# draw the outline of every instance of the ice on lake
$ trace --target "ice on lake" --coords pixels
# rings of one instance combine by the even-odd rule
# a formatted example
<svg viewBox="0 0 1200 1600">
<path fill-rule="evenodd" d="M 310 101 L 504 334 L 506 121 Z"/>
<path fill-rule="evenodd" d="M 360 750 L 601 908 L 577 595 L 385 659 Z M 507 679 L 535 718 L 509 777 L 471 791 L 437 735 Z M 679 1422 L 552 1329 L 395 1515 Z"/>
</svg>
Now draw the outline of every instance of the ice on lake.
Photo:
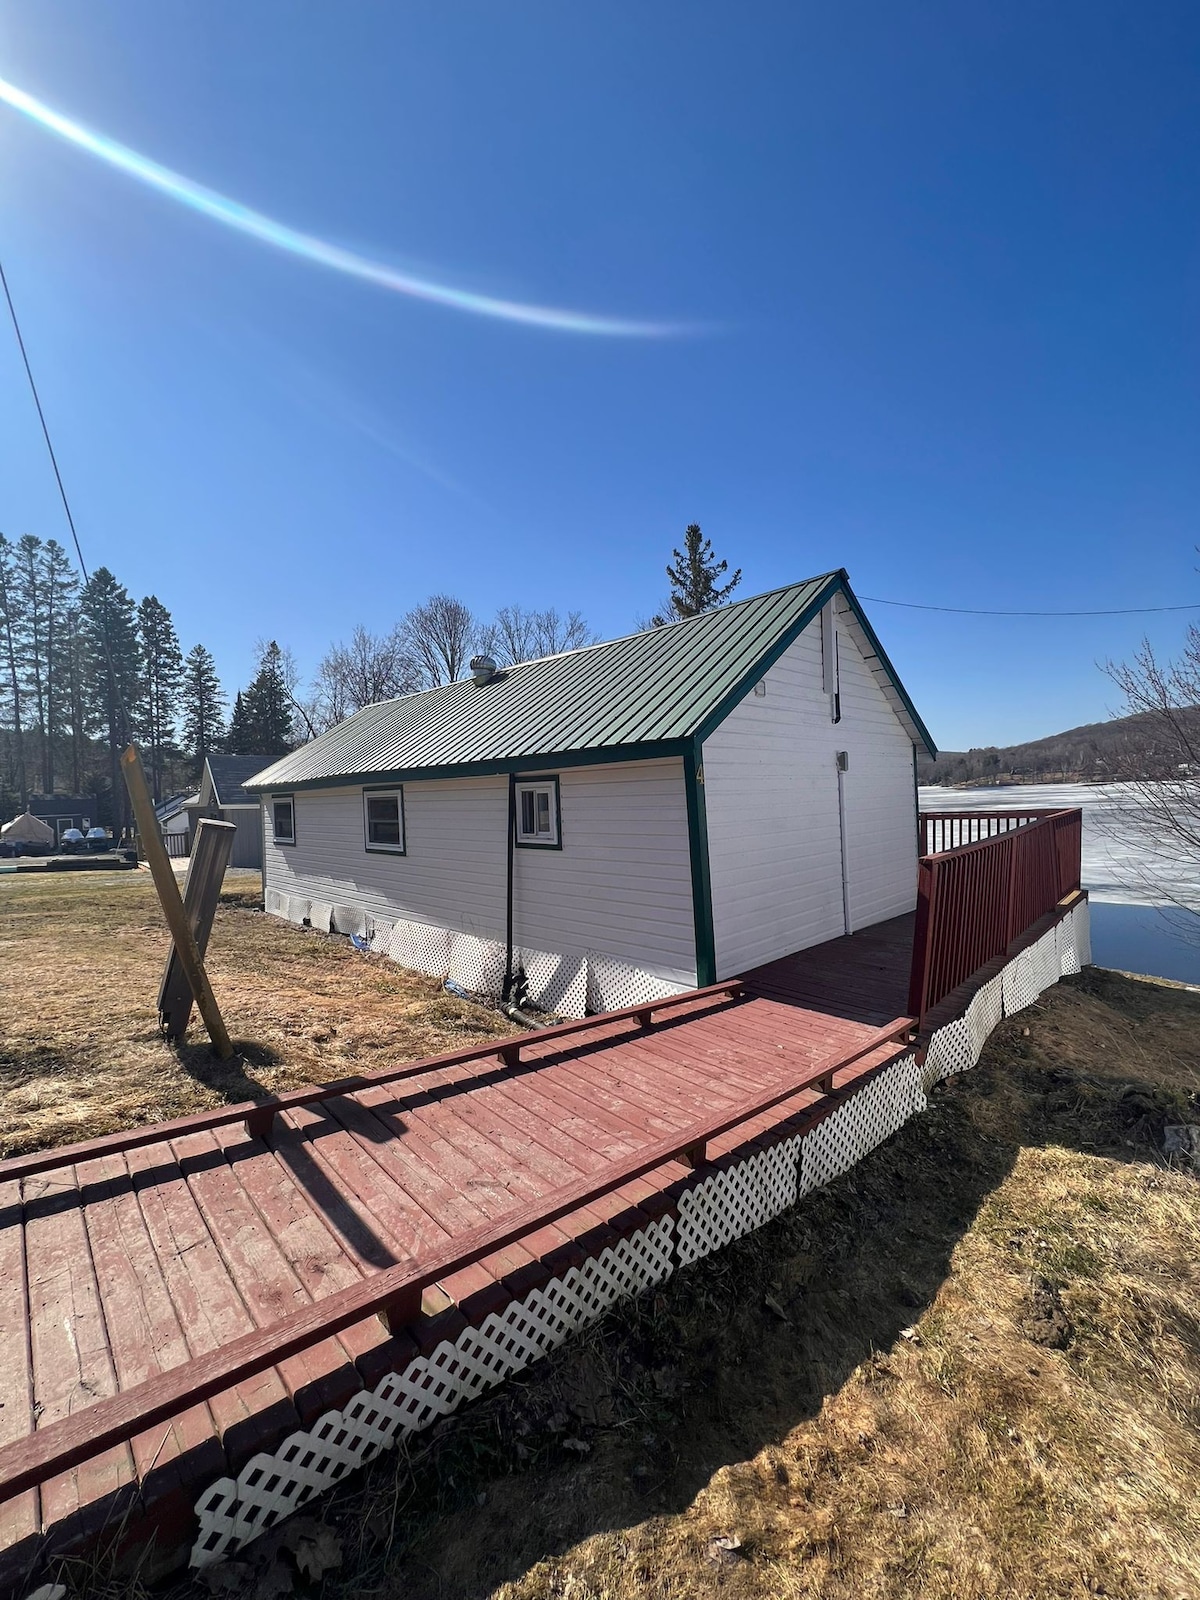
<svg viewBox="0 0 1200 1600">
<path fill-rule="evenodd" d="M 1092 903 L 1093 960 L 1100 965 L 1200 984 L 1200 913 L 1179 909 L 1173 901 L 1200 908 L 1200 862 L 1181 857 L 1178 848 L 1159 842 L 1136 806 L 1136 791 L 1125 785 L 1053 785 L 1012 785 L 964 790 L 924 786 L 919 790 L 921 811 L 1010 810 L 1080 808 L 1083 813 L 1082 880 Z"/>
</svg>

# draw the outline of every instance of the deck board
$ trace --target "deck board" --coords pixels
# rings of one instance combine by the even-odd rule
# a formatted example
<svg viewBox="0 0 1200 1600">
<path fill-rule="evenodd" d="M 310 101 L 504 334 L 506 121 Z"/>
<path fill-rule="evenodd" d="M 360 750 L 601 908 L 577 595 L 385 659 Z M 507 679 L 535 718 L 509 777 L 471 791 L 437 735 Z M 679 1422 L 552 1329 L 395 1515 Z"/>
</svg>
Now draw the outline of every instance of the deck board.
<svg viewBox="0 0 1200 1600">
<path fill-rule="evenodd" d="M 911 917 L 755 969 L 738 1004 L 710 998 L 681 1007 L 651 1028 L 603 1019 L 564 1043 L 530 1037 L 518 1064 L 491 1059 L 444 1066 L 281 1114 L 268 1137 L 252 1137 L 240 1123 L 171 1137 L 24 1180 L 24 1216 L 17 1184 L 0 1182 L 0 1444 L 26 1435 L 38 1408 L 43 1422 L 203 1354 L 396 1264 L 416 1262 L 453 1239 L 711 1119 L 726 1115 L 860 1045 L 905 1010 Z M 404 1361 L 452 1315 L 472 1321 L 662 1212 L 693 1173 L 675 1159 L 451 1274 L 422 1300 L 431 1331 L 391 1334 L 373 1317 L 286 1360 L 54 1483 L 5 1505 L 0 1522 L 0 1552 L 75 1511 L 111 1498 L 152 1469 L 164 1486 L 185 1488 L 241 1467 L 249 1457 Z M 838 1074 L 832 1096 L 807 1088 L 712 1141 L 709 1158 L 720 1160 L 807 1127 L 897 1049 L 888 1045 Z M 28 1302 L 22 1263 L 29 1254 Z"/>
</svg>

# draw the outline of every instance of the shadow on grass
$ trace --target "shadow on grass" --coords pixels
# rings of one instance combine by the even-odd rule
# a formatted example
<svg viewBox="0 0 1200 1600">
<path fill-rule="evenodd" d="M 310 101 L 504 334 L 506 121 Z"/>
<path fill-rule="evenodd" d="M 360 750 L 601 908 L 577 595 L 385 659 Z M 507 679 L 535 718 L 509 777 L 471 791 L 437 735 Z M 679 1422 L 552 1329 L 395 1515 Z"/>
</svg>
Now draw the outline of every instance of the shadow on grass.
<svg viewBox="0 0 1200 1600">
<path fill-rule="evenodd" d="M 227 1060 L 221 1060 L 206 1037 L 202 1033 L 196 1041 L 173 1044 L 169 1046 L 180 1066 L 195 1082 L 219 1094 L 228 1102 L 253 1101 L 262 1103 L 275 1098 L 275 1092 L 263 1085 L 253 1074 L 255 1070 L 274 1068 L 285 1064 L 283 1056 L 273 1049 L 253 1041 L 238 1039 L 231 1040 L 235 1053 Z"/>
</svg>

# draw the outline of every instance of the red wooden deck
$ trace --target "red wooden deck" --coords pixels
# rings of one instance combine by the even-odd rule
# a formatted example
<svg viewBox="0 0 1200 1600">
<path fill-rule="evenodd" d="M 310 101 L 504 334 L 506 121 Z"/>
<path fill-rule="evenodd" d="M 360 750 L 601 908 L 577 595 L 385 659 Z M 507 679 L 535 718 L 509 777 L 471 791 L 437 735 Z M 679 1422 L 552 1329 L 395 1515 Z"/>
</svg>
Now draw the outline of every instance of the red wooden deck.
<svg viewBox="0 0 1200 1600">
<path fill-rule="evenodd" d="M 860 1052 L 905 1011 L 913 919 L 902 919 L 766 966 L 747 976 L 744 999 L 699 999 L 644 1028 L 634 1019 L 597 1022 L 566 1040 L 529 1038 L 516 1065 L 494 1052 L 282 1111 L 255 1137 L 242 1122 L 151 1131 L 140 1146 L 57 1151 L 53 1167 L 22 1174 L 20 1160 L 0 1166 L 0 1446 L 17 1446 L 64 1418 L 103 1413 L 102 1401 L 216 1352 L 391 1269 L 451 1255 L 448 1245 L 571 1192 L 601 1186 L 606 1174 L 662 1147 L 679 1155 L 458 1268 L 424 1289 L 419 1317 L 397 1332 L 369 1314 L 259 1371 L 0 1503 L 0 1570 L 11 1582 L 46 1532 L 74 1544 L 133 1505 L 139 1542 L 155 1531 L 168 1547 L 186 1539 L 198 1490 L 409 1359 L 414 1346 L 427 1347 L 660 1213 L 693 1173 L 682 1152 L 697 1125 L 733 1121 L 773 1093 L 782 1101 L 708 1141 L 709 1161 L 814 1123 L 900 1050 L 896 1042 L 878 1045 L 835 1073 L 832 1090 L 788 1088 Z M 0 1449 L 0 1479 L 12 1480 L 13 1454 Z"/>
</svg>

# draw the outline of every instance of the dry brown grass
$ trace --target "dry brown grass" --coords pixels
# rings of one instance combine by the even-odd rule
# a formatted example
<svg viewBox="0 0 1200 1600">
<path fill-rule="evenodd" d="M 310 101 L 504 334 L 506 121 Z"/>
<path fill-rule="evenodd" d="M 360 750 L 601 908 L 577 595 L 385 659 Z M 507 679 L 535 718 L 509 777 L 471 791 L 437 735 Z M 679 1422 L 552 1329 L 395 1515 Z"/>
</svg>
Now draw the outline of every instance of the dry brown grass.
<svg viewBox="0 0 1200 1600">
<path fill-rule="evenodd" d="M 296 928 L 262 913 L 258 876 L 238 873 L 226 882 L 210 945 L 208 969 L 238 1054 L 227 1064 L 215 1059 L 195 1012 L 186 1043 L 178 1049 L 161 1039 L 154 1009 L 168 942 L 164 922 L 148 872 L 14 873 L 0 883 L 0 1156 L 65 1143 L 238 1100 L 373 1069 L 514 1031 L 497 1013 L 447 995 L 436 981 L 408 973 L 383 957 L 361 955 L 346 940 Z"/>
<path fill-rule="evenodd" d="M 980 1068 L 936 1090 L 930 1109 L 847 1177 L 752 1237 L 685 1272 L 411 1447 L 408 1459 L 384 1458 L 324 1513 L 342 1541 L 343 1566 L 306 1593 L 392 1600 L 669 1600 L 720 1595 L 735 1600 L 1053 1600 L 1098 1595 L 1129 1600 L 1193 1600 L 1200 1591 L 1200 1321 L 1200 1182 L 1166 1167 L 1160 1152 L 1163 1122 L 1200 1120 L 1200 996 L 1097 972 L 1058 988 L 994 1035 Z M 229 1574 L 237 1594 L 271 1593 L 279 1571 L 252 1552 Z"/>
</svg>

